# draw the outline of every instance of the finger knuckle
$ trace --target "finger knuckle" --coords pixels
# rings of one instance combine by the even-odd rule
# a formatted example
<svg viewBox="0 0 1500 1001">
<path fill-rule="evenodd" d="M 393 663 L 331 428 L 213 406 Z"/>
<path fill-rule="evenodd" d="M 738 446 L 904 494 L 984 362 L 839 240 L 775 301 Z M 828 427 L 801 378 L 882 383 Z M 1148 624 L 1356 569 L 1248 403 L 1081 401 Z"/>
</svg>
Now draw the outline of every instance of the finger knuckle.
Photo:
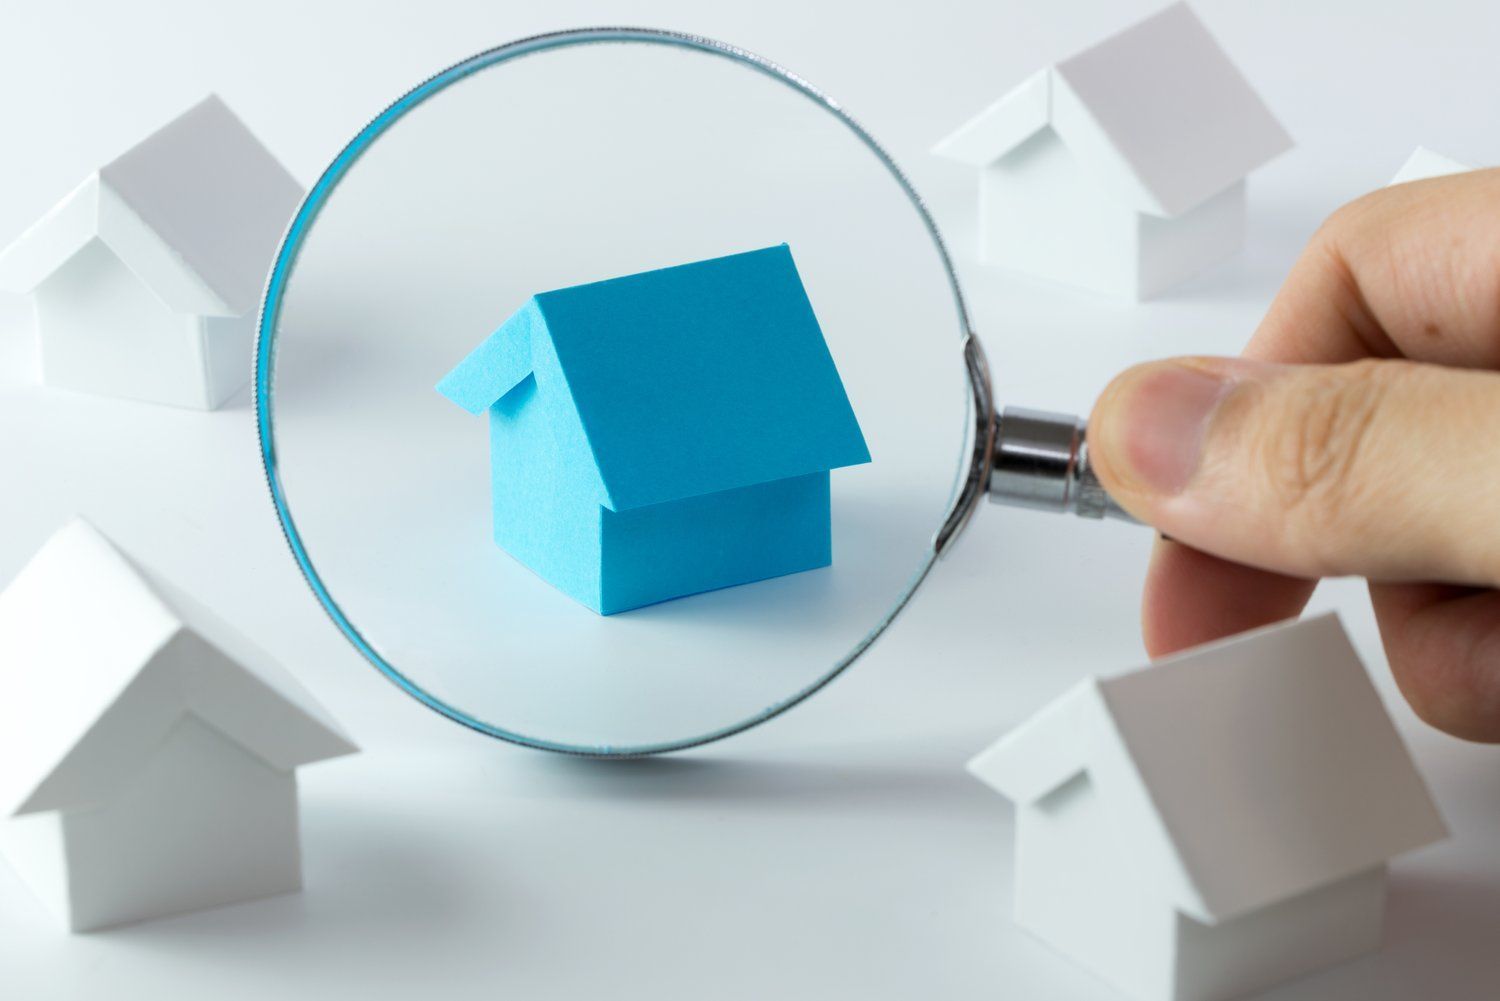
<svg viewBox="0 0 1500 1001">
<path fill-rule="evenodd" d="M 1314 244 L 1336 244 L 1349 234 L 1359 229 L 1382 211 L 1393 197 L 1388 189 L 1377 189 L 1341 205 L 1326 217 L 1311 239 Z"/>
<path fill-rule="evenodd" d="M 1383 367 L 1373 362 L 1357 362 L 1299 381 L 1290 391 L 1269 402 L 1279 411 L 1261 445 L 1264 478 L 1273 494 L 1277 509 L 1286 515 L 1289 530 L 1296 532 L 1309 551 L 1316 554 L 1336 531 L 1347 528 L 1363 509 L 1360 494 L 1370 488 L 1362 476 L 1371 436 L 1387 394 L 1388 377 Z"/>
</svg>

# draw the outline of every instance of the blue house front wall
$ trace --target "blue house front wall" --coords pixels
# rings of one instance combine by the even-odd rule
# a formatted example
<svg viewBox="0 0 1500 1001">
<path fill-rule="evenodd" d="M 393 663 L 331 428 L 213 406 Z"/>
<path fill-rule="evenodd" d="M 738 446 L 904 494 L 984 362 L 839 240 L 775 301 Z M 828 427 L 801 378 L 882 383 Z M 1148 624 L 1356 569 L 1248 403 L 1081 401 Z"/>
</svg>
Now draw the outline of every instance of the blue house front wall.
<svg viewBox="0 0 1500 1001">
<path fill-rule="evenodd" d="M 493 538 L 501 548 L 563 592 L 596 611 L 600 610 L 601 568 L 601 504 L 603 494 L 585 437 L 573 412 L 562 374 L 546 337 L 533 338 L 532 353 L 533 371 L 489 409 Z"/>
<path fill-rule="evenodd" d="M 831 563 L 829 472 L 825 471 L 621 512 L 603 509 L 602 600 L 597 610 L 608 614 L 691 594 L 827 566 Z"/>
</svg>

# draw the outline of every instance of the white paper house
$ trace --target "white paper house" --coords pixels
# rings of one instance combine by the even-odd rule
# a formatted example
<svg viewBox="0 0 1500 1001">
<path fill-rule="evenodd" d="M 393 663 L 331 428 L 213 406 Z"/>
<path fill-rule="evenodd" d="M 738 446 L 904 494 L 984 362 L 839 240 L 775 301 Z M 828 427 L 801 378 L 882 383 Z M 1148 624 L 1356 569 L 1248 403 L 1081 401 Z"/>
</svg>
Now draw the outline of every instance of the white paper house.
<svg viewBox="0 0 1500 1001">
<path fill-rule="evenodd" d="M 1079 685 L 970 762 L 970 771 L 1016 804 L 1015 915 L 1018 924 L 1133 997 L 1153 1001 L 1206 1001 L 1234 997 L 1375 950 L 1380 942 L 1387 859 L 1445 837 L 1444 824 L 1362 665 L 1334 615 L 1260 630 L 1175 656 L 1144 670 Z"/>
<path fill-rule="evenodd" d="M 302 196 L 301 187 L 218 97 L 210 96 L 85 180 L 57 206 L 0 253 L 0 289 L 33 296 L 44 383 L 57 387 L 201 409 L 215 409 L 248 382 L 259 294 L 280 238 Z"/>
<path fill-rule="evenodd" d="M 325 712 L 282 668 L 197 602 L 129 561 L 89 525 L 75 520 L 51 538 L 0 596 L 0 855 L 72 930 L 79 931 L 291 891 L 301 886 L 296 767 L 357 750 Z"/>
<path fill-rule="evenodd" d="M 1427 148 L 1419 146 L 1412 153 L 1387 186 L 1413 181 L 1467 172 L 1475 168 Z"/>
<path fill-rule="evenodd" d="M 1247 174 L 1290 147 L 1291 139 L 1192 11 L 1180 2 L 1050 68 L 1037 72 L 934 148 L 934 154 L 980 169 L 979 232 L 981 261 L 1064 283 L 1135 298 L 1149 297 L 1233 254 L 1244 241 Z"/>
</svg>

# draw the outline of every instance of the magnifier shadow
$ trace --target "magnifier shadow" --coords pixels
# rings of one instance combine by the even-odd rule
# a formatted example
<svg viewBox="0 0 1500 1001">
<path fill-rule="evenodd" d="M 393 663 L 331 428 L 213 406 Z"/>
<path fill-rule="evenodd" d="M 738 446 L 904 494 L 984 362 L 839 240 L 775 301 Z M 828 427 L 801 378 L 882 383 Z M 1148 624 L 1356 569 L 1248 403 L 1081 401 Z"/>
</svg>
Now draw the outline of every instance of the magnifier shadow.
<svg viewBox="0 0 1500 1001">
<path fill-rule="evenodd" d="M 775 808 L 803 814 L 820 809 L 844 812 L 861 807 L 888 813 L 895 803 L 903 810 L 940 811 L 991 807 L 980 786 L 959 767 L 881 763 L 815 762 L 805 758 L 767 759 L 677 756 L 611 760 L 555 757 L 538 760 L 528 795 L 561 798 L 588 798 L 629 801 L 648 807 L 711 803 L 721 807 L 741 807 L 758 811 Z"/>
</svg>

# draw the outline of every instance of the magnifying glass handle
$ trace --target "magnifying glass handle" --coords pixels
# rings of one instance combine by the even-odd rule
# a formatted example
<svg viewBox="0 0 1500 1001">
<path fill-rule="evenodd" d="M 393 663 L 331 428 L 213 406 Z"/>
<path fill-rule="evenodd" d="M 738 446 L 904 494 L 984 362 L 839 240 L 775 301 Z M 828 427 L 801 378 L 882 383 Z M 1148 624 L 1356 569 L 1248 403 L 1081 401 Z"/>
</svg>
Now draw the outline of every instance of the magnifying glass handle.
<svg viewBox="0 0 1500 1001">
<path fill-rule="evenodd" d="M 1001 410 L 996 420 L 988 484 L 989 499 L 997 503 L 1097 519 L 1106 517 L 1135 522 L 1104 490 L 1090 466 L 1086 438 L 1086 420 L 1073 415 L 1009 407 Z"/>
</svg>

